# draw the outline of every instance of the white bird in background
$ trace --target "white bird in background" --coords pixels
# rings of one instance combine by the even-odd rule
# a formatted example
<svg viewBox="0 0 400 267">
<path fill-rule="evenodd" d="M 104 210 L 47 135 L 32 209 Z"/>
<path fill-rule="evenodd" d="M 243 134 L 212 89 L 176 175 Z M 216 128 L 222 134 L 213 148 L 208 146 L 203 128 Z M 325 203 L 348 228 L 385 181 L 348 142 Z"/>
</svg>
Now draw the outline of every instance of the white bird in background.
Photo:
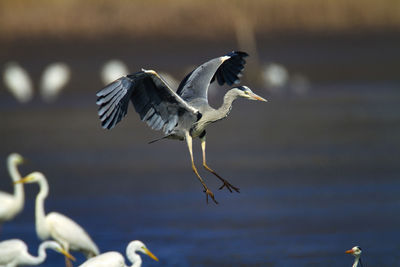
<svg viewBox="0 0 400 267">
<path fill-rule="evenodd" d="M 44 262 L 47 256 L 45 249 L 52 249 L 64 255 L 72 260 L 75 260 L 74 257 L 64 250 L 61 245 L 54 241 L 46 241 L 41 243 L 38 249 L 38 256 L 33 256 L 29 254 L 27 246 L 22 240 L 16 239 L 12 239 L 0 242 L 0 266 L 5 266 L 9 267 L 31 265 L 38 265 Z"/>
<path fill-rule="evenodd" d="M 52 212 L 46 215 L 44 209 L 44 201 L 48 195 L 49 189 L 48 183 L 44 175 L 39 172 L 34 172 L 15 183 L 39 183 L 40 190 L 36 198 L 35 210 L 36 228 L 37 235 L 41 240 L 45 240 L 51 238 L 55 240 L 61 244 L 65 251 L 69 252 L 70 250 L 82 252 L 88 258 L 92 257 L 99 254 L 99 251 L 96 245 L 84 229 L 71 219 L 62 214 L 56 212 Z M 67 265 L 69 261 L 66 258 Z"/>
<path fill-rule="evenodd" d="M 99 255 L 90 259 L 83 263 L 80 267 L 128 267 L 125 263 L 125 259 L 119 252 L 111 251 L 112 252 L 107 252 Z M 140 256 L 135 252 L 140 252 L 149 256 L 158 262 L 158 258 L 154 254 L 150 252 L 147 248 L 141 241 L 136 240 L 130 242 L 127 247 L 126 252 L 127 257 L 132 264 L 131 267 L 140 267 L 142 264 L 142 260 Z"/>
<path fill-rule="evenodd" d="M 13 219 L 16 215 L 22 211 L 24 204 L 24 189 L 22 184 L 14 184 L 14 194 L 10 194 L 5 192 L 0 191 L 0 223 L 6 221 Z M 21 176 L 17 168 L 18 165 L 23 164 L 24 160 L 20 154 L 13 153 L 8 156 L 7 160 L 8 170 L 11 177 L 14 182 L 15 182 L 21 179 Z"/>
<path fill-rule="evenodd" d="M 43 99 L 48 102 L 54 101 L 68 82 L 70 79 L 70 74 L 71 72 L 69 66 L 64 63 L 60 62 L 56 62 L 51 64 L 46 67 L 41 78 L 40 87 L 40 93 Z"/>
<path fill-rule="evenodd" d="M 107 61 L 103 66 L 101 72 L 101 78 L 104 85 L 107 85 L 112 82 L 119 78 L 128 74 L 129 72 L 128 68 L 127 68 L 126 64 L 119 60 L 113 60 Z"/>
<path fill-rule="evenodd" d="M 5 68 L 3 72 L 3 79 L 6 86 L 12 95 L 21 103 L 25 103 L 31 100 L 33 96 L 33 87 L 31 79 L 29 75 L 18 63 L 14 62 L 10 62 L 5 64 Z"/>
<path fill-rule="evenodd" d="M 358 265 L 358 264 L 362 267 L 361 256 L 361 252 L 362 254 L 361 248 L 358 246 L 356 246 L 351 249 L 346 251 L 345 253 L 350 254 L 352 254 L 355 258 L 355 260 L 352 266 L 353 267 L 357 267 Z"/>
<path fill-rule="evenodd" d="M 275 93 L 280 93 L 281 89 L 288 84 L 289 76 L 288 72 L 284 66 L 280 64 L 276 63 L 269 63 L 262 68 L 262 78 L 264 82 L 269 89 L 270 90 Z"/>
</svg>

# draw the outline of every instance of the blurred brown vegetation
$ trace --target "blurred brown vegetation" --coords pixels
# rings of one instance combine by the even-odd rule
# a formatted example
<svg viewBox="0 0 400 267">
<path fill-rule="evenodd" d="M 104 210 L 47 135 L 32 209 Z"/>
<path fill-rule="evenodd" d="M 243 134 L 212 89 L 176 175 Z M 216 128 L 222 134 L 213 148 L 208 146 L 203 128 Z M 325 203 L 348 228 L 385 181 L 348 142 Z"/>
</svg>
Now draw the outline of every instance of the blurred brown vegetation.
<svg viewBox="0 0 400 267">
<path fill-rule="evenodd" d="M 218 39 L 235 34 L 236 28 L 245 21 L 257 34 L 274 33 L 308 32 L 312 33 L 341 32 L 396 31 L 400 30 L 400 0 L 247 0 L 233 0 L 215 1 L 211 0 L 197 1 L 173 0 L 160 0 L 140 1 L 118 0 L 110 1 L 100 0 L 0 0 L 0 39 L 13 39 L 21 37 L 94 38 L 120 34 L 135 38 L 161 36 L 176 38 L 195 38 Z"/>
</svg>

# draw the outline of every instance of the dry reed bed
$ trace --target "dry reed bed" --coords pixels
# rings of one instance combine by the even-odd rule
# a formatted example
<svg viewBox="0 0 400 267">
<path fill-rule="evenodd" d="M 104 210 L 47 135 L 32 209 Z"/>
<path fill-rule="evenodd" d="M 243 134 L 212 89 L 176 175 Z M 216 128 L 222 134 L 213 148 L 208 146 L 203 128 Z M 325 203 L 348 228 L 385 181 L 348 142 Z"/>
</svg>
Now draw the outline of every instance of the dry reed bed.
<svg viewBox="0 0 400 267">
<path fill-rule="evenodd" d="M 174 37 L 220 38 L 235 33 L 238 24 L 244 23 L 253 28 L 256 33 L 264 33 L 292 31 L 319 32 L 334 32 L 394 30 L 400 30 L 400 1 L 396 0 L 250 0 L 213 1 L 209 0 L 198 1 L 170 0 L 131 1 L 125 0 L 116 0 L 112 1 L 100 0 L 1 0 L 0 5 L 0 38 L 7 39 L 30 36 L 54 36 L 63 38 L 77 37 L 91 38 L 123 33 L 128 36 L 141 37 L 151 37 L 157 35 Z"/>
</svg>

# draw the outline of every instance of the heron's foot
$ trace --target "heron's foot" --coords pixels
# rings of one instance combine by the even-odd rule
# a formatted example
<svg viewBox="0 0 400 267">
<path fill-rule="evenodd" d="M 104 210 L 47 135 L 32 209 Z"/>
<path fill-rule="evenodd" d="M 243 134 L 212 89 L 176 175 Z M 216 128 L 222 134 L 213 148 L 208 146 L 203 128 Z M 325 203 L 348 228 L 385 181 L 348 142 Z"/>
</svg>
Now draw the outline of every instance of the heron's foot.
<svg viewBox="0 0 400 267">
<path fill-rule="evenodd" d="M 220 190 L 224 188 L 225 187 L 232 193 L 233 191 L 231 190 L 234 190 L 239 193 L 240 193 L 240 189 L 232 185 L 226 180 L 223 178 L 213 170 L 204 162 L 203 163 L 203 167 L 207 170 L 211 172 L 213 174 L 224 183 L 223 184 L 219 189 Z"/>
<path fill-rule="evenodd" d="M 237 191 L 235 192 L 240 193 L 240 189 L 239 188 L 232 185 L 226 180 L 222 178 L 219 177 L 223 183 L 221 187 L 218 189 L 221 190 L 225 187 L 232 193 L 233 191 L 231 190 Z"/>
<path fill-rule="evenodd" d="M 207 187 L 204 191 L 206 194 L 206 201 L 208 205 L 208 198 L 210 195 L 211 199 L 216 203 L 214 204 L 218 204 L 218 203 L 215 199 L 214 195 Z"/>
</svg>

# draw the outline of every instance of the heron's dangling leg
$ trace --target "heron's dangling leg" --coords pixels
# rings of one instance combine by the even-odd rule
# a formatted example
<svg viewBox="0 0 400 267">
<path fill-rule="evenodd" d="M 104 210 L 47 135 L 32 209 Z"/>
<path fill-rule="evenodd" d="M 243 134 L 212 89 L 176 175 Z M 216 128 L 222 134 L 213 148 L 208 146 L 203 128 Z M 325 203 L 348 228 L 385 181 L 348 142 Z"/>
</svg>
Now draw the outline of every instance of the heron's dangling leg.
<svg viewBox="0 0 400 267">
<path fill-rule="evenodd" d="M 191 158 L 191 160 L 192 168 L 204 188 L 204 192 L 206 193 L 206 200 L 208 204 L 208 197 L 209 195 L 216 204 L 218 204 L 219 203 L 215 200 L 214 195 L 208 188 L 203 180 L 200 176 L 194 163 L 192 148 L 192 138 L 188 132 L 186 134 L 186 140 L 189 150 Z"/>
<path fill-rule="evenodd" d="M 232 189 L 239 193 L 240 193 L 240 189 L 232 185 L 226 180 L 224 179 L 208 166 L 206 163 L 205 148 L 206 150 L 206 138 L 205 133 L 202 138 L 201 136 L 201 144 L 203 156 L 203 164 L 204 168 L 212 173 L 223 182 L 223 185 L 218 189 L 220 190 L 226 186 L 226 187 L 232 194 Z"/>
</svg>

